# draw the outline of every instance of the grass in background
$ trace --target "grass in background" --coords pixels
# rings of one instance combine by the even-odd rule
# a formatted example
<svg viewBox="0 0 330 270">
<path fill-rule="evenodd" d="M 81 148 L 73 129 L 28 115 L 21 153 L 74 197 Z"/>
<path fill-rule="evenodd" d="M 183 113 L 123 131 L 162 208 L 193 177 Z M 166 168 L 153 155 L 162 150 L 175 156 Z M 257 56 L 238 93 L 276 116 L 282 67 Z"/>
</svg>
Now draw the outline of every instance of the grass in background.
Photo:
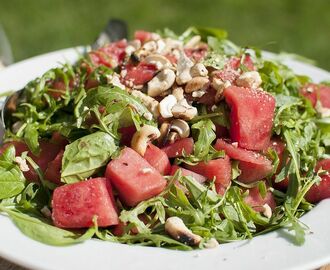
<svg viewBox="0 0 330 270">
<path fill-rule="evenodd" d="M 167 27 L 179 32 L 191 25 L 219 27 L 228 30 L 231 39 L 241 45 L 254 45 L 266 50 L 277 52 L 282 51 L 300 54 L 317 61 L 317 65 L 330 71 L 330 51 L 329 47 L 330 39 L 330 0 L 269 0 L 265 1 L 255 0 L 203 0 L 199 1 L 189 0 L 156 0 L 134 1 L 124 0 L 117 1 L 105 0 L 92 0 L 88 1 L 80 0 L 53 0 L 0 0 L 0 21 L 5 29 L 13 48 L 14 57 L 16 61 L 35 55 L 59 49 L 93 42 L 97 34 L 105 25 L 109 18 L 120 18 L 126 20 L 130 27 L 131 33 L 136 29 L 154 30 Z"/>
</svg>

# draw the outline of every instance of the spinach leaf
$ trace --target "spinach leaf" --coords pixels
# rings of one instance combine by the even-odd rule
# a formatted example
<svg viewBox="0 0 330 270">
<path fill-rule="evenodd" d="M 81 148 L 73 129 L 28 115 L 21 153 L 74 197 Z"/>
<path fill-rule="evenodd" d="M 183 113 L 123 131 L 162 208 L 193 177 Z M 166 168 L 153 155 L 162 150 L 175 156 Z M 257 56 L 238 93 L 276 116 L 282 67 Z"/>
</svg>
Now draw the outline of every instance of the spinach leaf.
<svg viewBox="0 0 330 270">
<path fill-rule="evenodd" d="M 103 87 L 103 86 L 92 89 L 88 91 L 87 95 L 82 104 L 82 110 L 85 106 L 91 108 L 97 105 L 101 105 L 105 107 L 107 114 L 115 113 L 124 108 L 129 107 L 133 109 L 135 113 L 140 114 L 138 115 L 143 116 L 149 113 L 148 109 L 140 102 L 140 100 L 132 96 L 125 91 L 117 87 L 113 86 Z"/>
<path fill-rule="evenodd" d="M 10 198 L 20 193 L 25 187 L 25 178 L 22 172 L 18 166 L 15 161 L 15 150 L 14 146 L 9 146 L 5 151 L 0 157 L 0 199 Z"/>
<path fill-rule="evenodd" d="M 1 209 L 8 214 L 11 219 L 20 230 L 27 236 L 37 241 L 41 242 L 45 244 L 56 246 L 64 246 L 82 242 L 89 239 L 93 236 L 95 232 L 95 228 L 93 227 L 88 230 L 83 234 L 76 233 L 62 229 L 56 227 L 51 225 L 45 220 L 31 216 L 27 214 L 7 209 Z"/>
<path fill-rule="evenodd" d="M 40 151 L 38 139 L 38 131 L 35 125 L 31 124 L 27 124 L 27 125 L 24 131 L 24 140 L 28 146 L 31 151 L 34 155 L 38 155 Z"/>
<path fill-rule="evenodd" d="M 118 148 L 117 144 L 113 137 L 108 134 L 104 132 L 99 131 L 81 138 L 66 146 L 62 162 L 62 166 L 61 181 L 67 183 L 74 183 L 82 180 L 94 174 L 100 168 L 106 165 L 107 163 Z"/>
</svg>

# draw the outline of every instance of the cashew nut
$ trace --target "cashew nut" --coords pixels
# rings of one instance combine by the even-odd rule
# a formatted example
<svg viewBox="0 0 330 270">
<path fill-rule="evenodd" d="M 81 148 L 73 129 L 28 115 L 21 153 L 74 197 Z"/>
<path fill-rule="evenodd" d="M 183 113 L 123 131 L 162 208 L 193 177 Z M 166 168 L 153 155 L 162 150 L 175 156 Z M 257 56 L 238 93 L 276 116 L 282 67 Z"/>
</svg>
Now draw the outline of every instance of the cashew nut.
<svg viewBox="0 0 330 270">
<path fill-rule="evenodd" d="M 174 95 L 176 97 L 177 101 L 181 101 L 180 100 L 184 99 L 184 92 L 183 88 L 179 87 L 176 87 L 176 88 L 172 90 L 172 95 Z"/>
<path fill-rule="evenodd" d="M 139 98 L 141 101 L 153 115 L 156 119 L 159 115 L 159 109 L 158 111 L 159 102 L 153 98 L 147 95 L 142 92 L 137 90 L 134 90 L 131 92 L 132 96 Z"/>
<path fill-rule="evenodd" d="M 249 71 L 244 73 L 236 80 L 236 84 L 239 86 L 251 88 L 255 89 L 259 87 L 261 85 L 262 81 L 262 80 L 259 73 L 256 71 Z"/>
<path fill-rule="evenodd" d="M 190 58 L 186 56 L 186 54 L 182 51 L 180 51 L 180 56 L 178 60 L 177 67 L 177 76 L 176 81 L 178 85 L 181 85 L 186 83 L 192 79 L 192 77 L 190 73 L 190 71 L 194 64 Z"/>
<path fill-rule="evenodd" d="M 190 133 L 190 128 L 187 122 L 181 119 L 175 119 L 171 121 L 170 131 L 174 131 L 177 132 L 180 137 L 181 138 L 185 138 L 189 137 Z"/>
<path fill-rule="evenodd" d="M 126 54 L 129 55 L 130 55 L 134 52 L 138 50 L 141 46 L 141 41 L 139 40 L 134 40 L 130 42 L 129 42 L 125 50 Z"/>
<path fill-rule="evenodd" d="M 155 52 L 157 49 L 157 43 L 155 41 L 151 40 L 143 44 L 143 46 L 138 50 L 135 53 L 138 58 L 141 58 L 146 56 L 150 54 Z"/>
<path fill-rule="evenodd" d="M 157 68 L 159 70 L 166 68 L 168 68 L 172 66 L 170 61 L 164 56 L 159 54 L 152 54 L 148 56 L 143 60 L 147 63 L 150 64 L 154 64 Z"/>
<path fill-rule="evenodd" d="M 15 161 L 19 166 L 19 167 L 22 172 L 26 172 L 30 170 L 28 164 L 27 165 L 26 159 L 22 159 L 20 156 L 16 156 L 18 157 L 15 157 Z"/>
<path fill-rule="evenodd" d="M 149 142 L 156 139 L 160 136 L 160 132 L 157 127 L 156 127 L 149 125 L 144 125 L 139 130 L 135 132 L 131 141 L 131 145 L 132 149 L 133 149 L 142 156 L 144 156 L 148 143 Z"/>
<path fill-rule="evenodd" d="M 173 84 L 175 80 L 175 72 L 170 69 L 165 69 L 161 71 L 152 79 L 152 80 L 148 82 L 148 95 L 152 97 L 154 97 L 158 96 L 162 93 L 169 89 Z"/>
<path fill-rule="evenodd" d="M 108 76 L 110 77 L 107 77 L 108 84 L 111 84 L 118 87 L 123 90 L 125 90 L 125 86 L 121 83 L 120 78 L 120 77 L 117 73 L 113 73 L 115 74 Z"/>
<path fill-rule="evenodd" d="M 190 73 L 192 77 L 197 77 L 201 76 L 202 77 L 206 77 L 208 75 L 208 71 L 204 64 L 200 63 L 198 63 L 194 65 L 191 69 Z"/>
<path fill-rule="evenodd" d="M 212 87 L 216 90 L 215 101 L 218 102 L 222 99 L 223 95 L 223 93 L 224 89 L 232 85 L 231 84 L 229 81 L 227 81 L 223 82 L 221 79 L 214 77 L 213 78 L 211 84 Z"/>
<path fill-rule="evenodd" d="M 270 206 L 266 203 L 267 204 L 265 204 L 261 207 L 263 207 L 263 212 L 262 212 L 265 217 L 270 218 L 271 218 L 272 214 L 272 210 Z"/>
<path fill-rule="evenodd" d="M 214 238 L 210 238 L 204 245 L 204 247 L 209 249 L 211 248 L 215 248 L 219 246 L 219 245 L 218 241 Z"/>
<path fill-rule="evenodd" d="M 202 77 L 198 76 L 200 77 L 195 77 L 188 81 L 185 87 L 185 92 L 187 93 L 191 93 L 195 91 L 201 90 L 205 90 L 209 85 L 209 79 L 206 77 Z"/>
<path fill-rule="evenodd" d="M 193 233 L 190 229 L 188 229 L 182 220 L 178 217 L 173 216 L 167 219 L 165 223 L 165 230 L 172 238 L 181 242 L 187 245 L 194 246 L 199 245 L 202 239 L 202 237 L 198 235 Z"/>
<path fill-rule="evenodd" d="M 178 102 L 178 103 L 174 105 L 172 109 L 172 113 L 175 118 L 180 118 L 188 121 L 194 118 L 198 113 L 197 108 L 193 107 L 194 106 L 189 105 L 186 99 L 183 99 Z"/>
<path fill-rule="evenodd" d="M 173 107 L 177 102 L 177 100 L 175 96 L 173 95 L 167 95 L 159 104 L 159 111 L 162 117 L 165 118 L 169 118 L 173 117 L 173 115 L 171 111 Z"/>
</svg>

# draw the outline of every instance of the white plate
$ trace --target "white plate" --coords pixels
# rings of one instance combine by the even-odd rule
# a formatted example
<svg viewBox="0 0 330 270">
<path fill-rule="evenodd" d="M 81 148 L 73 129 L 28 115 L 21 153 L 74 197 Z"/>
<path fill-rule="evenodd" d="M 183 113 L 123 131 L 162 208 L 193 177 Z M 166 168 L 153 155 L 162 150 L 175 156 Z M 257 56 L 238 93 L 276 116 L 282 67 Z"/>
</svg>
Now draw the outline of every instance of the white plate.
<svg viewBox="0 0 330 270">
<path fill-rule="evenodd" d="M 32 240 L 22 234 L 6 216 L 0 216 L 0 256 L 26 267 L 34 269 L 53 270 L 127 269 L 156 270 L 187 269 L 192 270 L 209 269 L 277 269 L 313 269 L 330 262 L 330 200 L 325 200 L 300 219 L 310 227 L 312 232 L 306 236 L 306 243 L 302 246 L 296 246 L 289 240 L 290 236 L 285 231 L 281 230 L 257 237 L 250 241 L 243 241 L 221 245 L 215 249 L 186 252 L 169 250 L 158 248 L 131 246 L 104 242 L 97 240 L 91 240 L 84 243 L 68 247 L 56 247 L 48 246 Z M 13 65 L 0 72 L 0 93 L 10 89 L 20 89 L 29 81 L 60 62 L 68 61 L 73 62 L 77 56 L 77 49 L 67 49 L 36 57 Z M 330 73 L 305 64 L 293 61 L 287 62 L 298 74 L 309 74 L 316 82 L 330 79 Z"/>
</svg>

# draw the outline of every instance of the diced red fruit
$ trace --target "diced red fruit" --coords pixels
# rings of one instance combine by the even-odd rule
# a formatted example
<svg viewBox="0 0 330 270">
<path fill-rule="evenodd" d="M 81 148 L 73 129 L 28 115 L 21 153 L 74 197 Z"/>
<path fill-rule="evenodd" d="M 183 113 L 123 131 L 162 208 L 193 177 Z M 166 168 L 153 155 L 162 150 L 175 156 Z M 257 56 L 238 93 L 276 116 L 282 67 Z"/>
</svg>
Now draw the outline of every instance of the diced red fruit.
<svg viewBox="0 0 330 270">
<path fill-rule="evenodd" d="M 216 137 L 219 138 L 228 138 L 229 134 L 229 132 L 227 128 L 223 126 L 217 125 L 215 125 L 216 129 Z"/>
<path fill-rule="evenodd" d="M 275 105 L 275 100 L 273 96 L 261 90 L 254 90 L 252 89 L 232 86 L 225 89 L 224 94 L 225 99 L 231 108 L 230 118 L 231 122 L 230 133 L 232 141 L 237 142 L 240 147 L 252 150 L 263 150 L 268 147 L 270 140 L 272 130 Z"/>
<path fill-rule="evenodd" d="M 48 164 L 48 163 L 53 160 L 61 149 L 62 147 L 59 145 L 46 141 L 40 141 L 40 151 L 39 156 L 36 156 L 32 154 L 28 147 L 24 142 L 18 141 L 13 141 L 3 146 L 3 149 L 5 149 L 10 145 L 14 145 L 16 152 L 16 156 L 19 156 L 24 152 L 28 151 L 28 156 L 32 158 L 37 164 L 44 173 L 47 168 Z M 38 182 L 39 180 L 38 176 L 34 169 L 30 166 L 29 165 L 30 170 L 24 173 L 25 178 L 31 182 Z"/>
<path fill-rule="evenodd" d="M 62 134 L 58 132 L 54 132 L 52 135 L 50 142 L 54 144 L 58 145 L 63 148 L 68 144 L 69 144 L 69 142 Z"/>
<path fill-rule="evenodd" d="M 122 150 L 120 155 L 118 158 L 114 159 L 107 165 L 106 174 L 106 178 L 110 180 L 113 185 L 117 190 L 120 198 L 122 202 L 129 206 L 134 206 L 143 201 L 158 195 L 166 187 L 166 181 L 161 174 L 136 152 L 132 149 L 127 147 Z"/>
<path fill-rule="evenodd" d="M 318 161 L 318 162 L 315 169 L 317 171 L 322 168 L 324 170 L 326 170 L 330 172 L 330 159 L 325 159 Z"/>
<path fill-rule="evenodd" d="M 182 176 L 189 176 L 193 177 L 196 181 L 200 183 L 204 183 L 206 181 L 206 177 L 202 175 L 178 166 L 176 165 L 172 165 L 170 174 L 171 176 L 175 175 L 175 174 L 179 169 L 181 172 Z"/>
<path fill-rule="evenodd" d="M 168 54 L 164 56 L 173 64 L 176 64 L 177 63 L 177 59 L 175 55 L 171 54 Z"/>
<path fill-rule="evenodd" d="M 156 146 L 150 143 L 147 147 L 146 151 L 144 155 L 144 159 L 153 167 L 160 173 L 163 175 L 167 175 L 169 174 L 171 169 L 171 165 L 168 157 L 165 152 Z"/>
<path fill-rule="evenodd" d="M 204 43 L 202 43 L 196 48 L 189 48 L 184 49 L 185 54 L 190 58 L 197 62 L 201 61 L 207 54 L 208 50 L 208 45 Z"/>
<path fill-rule="evenodd" d="M 208 88 L 206 93 L 202 96 L 200 98 L 196 98 L 196 100 L 198 103 L 210 106 L 214 105 L 216 103 L 215 98 L 216 94 L 216 90 L 212 88 Z"/>
<path fill-rule="evenodd" d="M 126 70 L 126 74 L 123 79 L 123 83 L 128 84 L 128 82 L 133 82 L 134 85 L 142 85 L 146 83 L 152 79 L 156 73 L 157 71 L 157 67 L 153 64 L 149 64 L 141 62 L 136 66 L 134 66 L 130 64 L 125 66 L 124 70 Z"/>
<path fill-rule="evenodd" d="M 100 85 L 99 84 L 99 83 L 96 79 L 88 78 L 85 83 L 85 88 L 86 90 L 94 88 Z"/>
<path fill-rule="evenodd" d="M 264 198 L 261 195 L 258 187 L 255 187 L 253 188 L 248 189 L 249 193 L 244 199 L 245 202 L 252 207 L 255 211 L 259 212 L 263 212 L 264 210 L 263 205 L 268 204 L 269 207 L 273 210 L 275 209 L 276 205 L 276 204 L 273 193 L 269 191 L 268 190 Z"/>
<path fill-rule="evenodd" d="M 317 101 L 319 100 L 324 108 L 330 108 L 330 86 L 320 84 L 316 84 L 310 83 L 305 85 L 300 89 L 300 93 L 312 102 L 313 107 L 315 107 Z"/>
<path fill-rule="evenodd" d="M 148 41 L 152 39 L 152 33 L 150 32 L 145 31 L 141 30 L 136 30 L 134 34 L 134 38 L 141 41 L 141 43 L 146 43 L 144 42 Z"/>
<path fill-rule="evenodd" d="M 312 203 L 317 203 L 324 199 L 330 198 L 330 176 L 328 175 L 323 175 L 322 177 L 321 175 L 321 180 L 319 184 L 315 184 L 310 188 L 305 196 L 306 200 Z"/>
<path fill-rule="evenodd" d="M 61 176 L 62 160 L 64 152 L 64 150 L 61 150 L 57 155 L 54 160 L 49 163 L 44 175 L 45 179 L 59 185 L 60 183 L 61 185 Z"/>
<path fill-rule="evenodd" d="M 223 69 L 216 71 L 213 72 L 213 75 L 225 82 L 226 81 L 230 81 L 228 82 L 232 83 L 239 77 L 241 72 L 240 73 L 239 69 L 241 65 L 241 58 L 235 57 L 231 57 L 228 61 L 223 68 Z M 255 68 L 252 60 L 250 56 L 245 54 L 243 64 L 248 70 L 255 70 Z"/>
<path fill-rule="evenodd" d="M 199 163 L 195 165 L 191 165 L 185 164 L 186 168 L 205 177 L 210 181 L 215 180 L 215 183 L 220 185 L 224 187 L 228 187 L 230 185 L 231 177 L 231 164 L 228 156 L 227 155 L 223 158 L 215 159 L 216 160 L 211 160 L 207 162 L 199 162 Z"/>
<path fill-rule="evenodd" d="M 328 175 L 322 175 L 321 177 L 322 181 L 318 184 L 314 184 L 307 193 L 305 197 L 307 201 L 311 202 L 312 203 L 316 203 L 324 199 L 329 198 L 330 198 L 330 176 Z M 323 170 L 327 170 L 330 174 L 330 159 L 323 159 L 318 162 L 316 166 L 315 171 L 317 171 L 322 168 Z"/>
<path fill-rule="evenodd" d="M 192 138 L 185 138 L 176 141 L 172 144 L 166 146 L 161 149 L 166 153 L 169 158 L 181 157 L 184 153 L 187 156 L 193 153 L 194 142 Z"/>
<path fill-rule="evenodd" d="M 270 174 L 272 170 L 272 165 L 271 161 L 264 156 L 258 153 L 234 146 L 233 144 L 228 143 L 221 139 L 218 139 L 214 147 L 217 150 L 224 150 L 229 157 L 239 161 L 239 166 L 241 173 L 237 180 L 245 183 L 249 183 L 260 180 L 264 178 Z"/>
<path fill-rule="evenodd" d="M 55 189 L 53 194 L 52 203 L 53 212 L 52 213 L 52 218 L 55 226 L 63 228 L 84 228 L 94 226 L 93 220 L 94 216 L 97 216 L 97 223 L 99 227 L 105 227 L 118 224 L 119 220 L 110 182 L 104 178 L 95 178 L 86 181 L 82 181 L 77 183 L 64 185 Z"/>
<path fill-rule="evenodd" d="M 126 40 L 119 40 L 121 41 L 114 42 L 107 45 L 95 51 L 90 52 L 89 55 L 91 61 L 93 65 L 97 67 L 102 65 L 113 68 L 121 64 L 123 61 L 125 57 L 126 53 L 125 51 L 127 44 Z"/>
<path fill-rule="evenodd" d="M 125 230 L 128 226 L 129 225 L 120 221 L 118 222 L 120 223 L 112 228 L 111 227 L 111 232 L 116 236 L 120 236 L 124 235 L 125 231 Z M 146 224 L 149 222 L 149 221 L 145 214 L 142 214 L 138 216 L 139 219 Z M 138 229 L 134 226 L 130 229 L 130 232 L 128 233 L 135 235 L 139 233 Z"/>
<path fill-rule="evenodd" d="M 134 126 L 129 126 L 127 127 L 123 127 L 118 130 L 121 135 L 120 142 L 121 145 L 129 146 L 131 145 L 131 141 L 133 136 L 136 131 L 136 127 Z"/>
<path fill-rule="evenodd" d="M 246 54 L 247 55 L 243 55 L 244 59 L 242 64 L 249 70 L 251 71 L 255 70 L 255 68 L 254 64 L 250 55 Z M 230 67 L 236 70 L 240 68 L 241 64 L 241 58 L 236 57 L 232 57 L 229 61 L 229 63 L 228 63 Z"/>
<path fill-rule="evenodd" d="M 212 73 L 215 77 L 220 79 L 225 82 L 226 81 L 230 81 L 228 82 L 232 83 L 239 77 L 240 73 L 231 67 L 226 66 L 222 69 L 217 71 L 215 71 Z"/>
</svg>

